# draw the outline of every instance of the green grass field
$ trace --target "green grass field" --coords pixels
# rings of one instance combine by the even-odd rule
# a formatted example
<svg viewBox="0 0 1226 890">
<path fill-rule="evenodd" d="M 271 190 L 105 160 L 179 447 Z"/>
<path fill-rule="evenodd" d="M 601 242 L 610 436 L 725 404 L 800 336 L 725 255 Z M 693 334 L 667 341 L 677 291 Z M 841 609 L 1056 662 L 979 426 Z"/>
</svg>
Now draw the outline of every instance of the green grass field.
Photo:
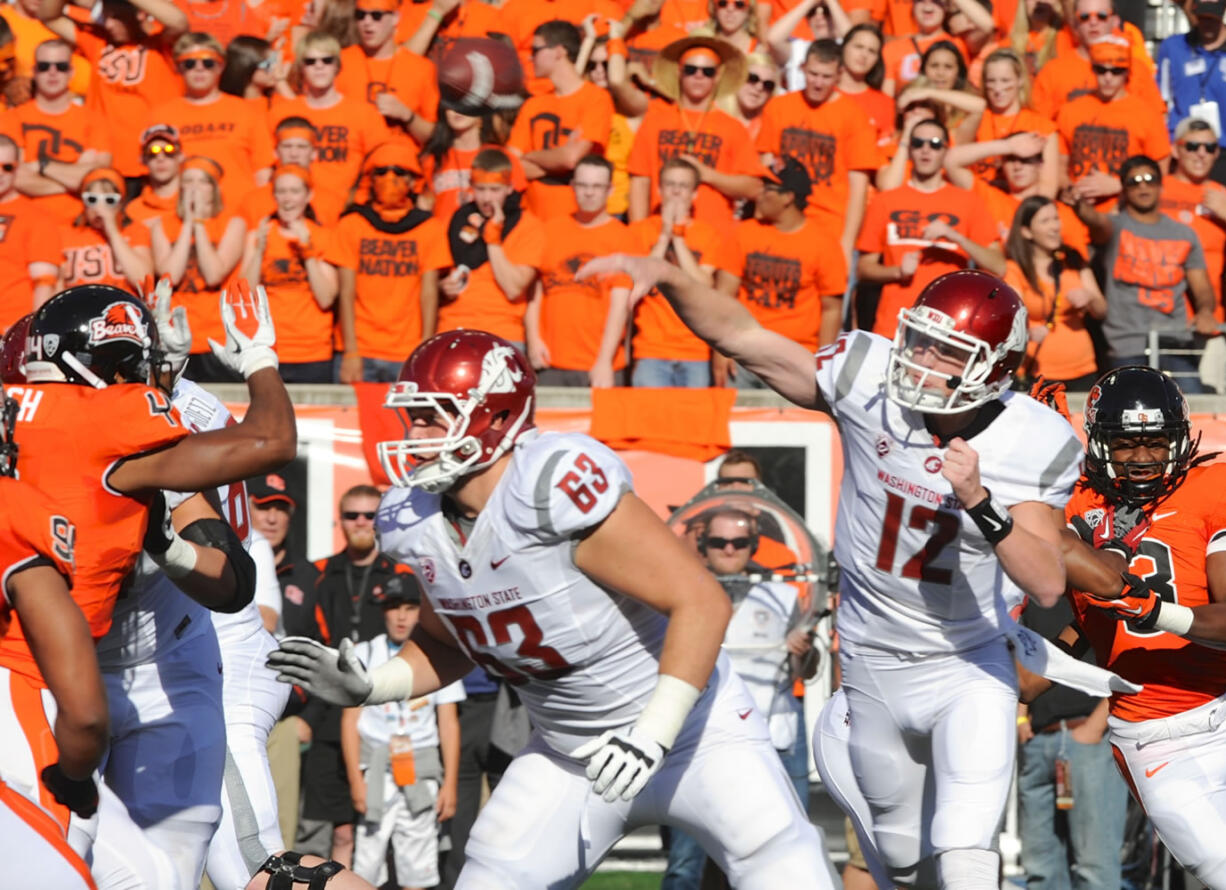
<svg viewBox="0 0 1226 890">
<path fill-rule="evenodd" d="M 662 875 L 655 873 L 621 872 L 609 872 L 596 874 L 582 885 L 583 890 L 657 890 Z"/>
</svg>

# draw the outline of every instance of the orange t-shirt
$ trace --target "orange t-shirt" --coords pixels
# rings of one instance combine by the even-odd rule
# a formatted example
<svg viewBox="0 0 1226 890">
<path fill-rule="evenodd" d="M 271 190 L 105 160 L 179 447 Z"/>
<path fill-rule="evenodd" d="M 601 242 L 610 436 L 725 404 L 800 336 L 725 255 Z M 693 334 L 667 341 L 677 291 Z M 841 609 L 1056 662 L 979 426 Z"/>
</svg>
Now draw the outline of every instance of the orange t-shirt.
<svg viewBox="0 0 1226 890">
<path fill-rule="evenodd" d="M 1061 154 L 1068 156 L 1068 177 L 1074 183 L 1096 168 L 1113 175 L 1117 174 L 1124 160 L 1133 155 L 1144 154 L 1156 160 L 1168 157 L 1171 148 L 1163 115 L 1142 100 L 1127 94 L 1111 102 L 1104 102 L 1092 93 L 1074 100 L 1061 108 L 1056 118 L 1056 126 L 1059 133 Z"/>
<path fill-rule="evenodd" d="M 744 258 L 739 298 L 763 326 L 803 345 L 814 352 L 818 349 L 823 297 L 844 294 L 847 282 L 847 269 L 837 243 L 841 233 L 811 218 L 795 232 L 782 232 L 772 225 L 755 220 L 742 221 L 737 230 L 740 251 Z"/>
<path fill-rule="evenodd" d="M 439 163 L 433 155 L 423 155 L 421 160 L 426 186 L 434 195 L 435 201 L 432 214 L 446 224 L 459 207 L 472 201 L 474 196 L 471 190 L 471 173 L 472 161 L 483 148 L 499 148 L 495 145 L 483 145 L 481 149 L 463 150 L 452 147 Z M 513 152 L 505 152 L 511 163 L 511 185 L 514 190 L 522 192 L 527 188 L 527 179 L 517 155 Z"/>
<path fill-rule="evenodd" d="M 969 256 L 954 242 L 931 242 L 923 239 L 923 231 L 932 221 L 943 220 L 967 238 L 980 245 L 990 245 L 998 240 L 996 227 L 982 200 L 972 192 L 947 184 L 934 192 L 922 192 L 908 184 L 878 193 L 869 203 L 856 247 L 862 253 L 878 253 L 884 266 L 898 266 L 904 254 L 920 251 L 920 264 L 910 282 L 891 282 L 883 284 L 873 332 L 892 338 L 896 328 L 899 311 L 910 307 L 925 286 L 940 275 L 968 267 Z"/>
<path fill-rule="evenodd" d="M 59 230 L 63 256 L 60 265 L 61 287 L 66 288 L 82 284 L 94 284 L 109 285 L 131 292 L 134 288 L 127 278 L 105 235 L 88 225 L 61 225 Z M 150 249 L 150 232 L 146 225 L 131 223 L 121 228 L 121 234 L 131 247 Z"/>
<path fill-rule="evenodd" d="M 1205 256 L 1207 271 L 1216 296 L 1215 307 L 1215 316 L 1219 322 L 1226 321 L 1226 311 L 1223 307 L 1222 296 L 1222 278 L 1226 262 L 1226 225 L 1216 217 L 1209 214 L 1202 208 L 1203 195 L 1209 191 L 1226 192 L 1226 188 L 1210 179 L 1198 185 L 1172 176 L 1164 177 L 1159 207 L 1161 211 L 1179 222 L 1192 227 L 1200 239 Z"/>
<path fill-rule="evenodd" d="M 709 23 L 710 17 L 707 0 L 664 0 L 659 15 L 660 25 L 677 28 L 687 34 L 697 28 Z"/>
<path fill-rule="evenodd" d="M 254 176 L 256 171 L 273 166 L 275 157 L 266 115 L 241 98 L 220 93 L 216 99 L 202 104 L 180 97 L 153 109 L 146 116 L 140 129 L 158 123 L 166 123 L 178 127 L 185 157 L 201 155 L 212 159 L 222 166 L 223 172 L 221 187 L 228 203 L 235 203 L 255 185 Z"/>
<path fill-rule="evenodd" d="M 1046 336 L 1040 343 L 1028 342 L 1027 361 L 1033 364 L 1033 372 L 1051 380 L 1071 380 L 1094 372 L 1097 368 L 1092 339 L 1086 327 L 1084 310 L 1073 308 L 1064 297 L 1071 291 L 1083 288 L 1079 270 L 1072 268 L 1062 268 L 1057 294 L 1041 282 L 1042 291 L 1034 291 L 1017 264 L 1011 260 L 1007 262 L 1005 280 L 1020 294 L 1027 309 L 1030 325 L 1052 324 Z"/>
<path fill-rule="evenodd" d="M 853 170 L 868 172 L 876 170 L 879 161 L 875 129 L 857 103 L 850 98 L 837 93 L 819 106 L 810 105 L 801 91 L 797 91 L 770 99 L 762 113 L 762 126 L 756 141 L 757 151 L 780 157 L 790 156 L 806 166 L 813 186 L 805 211 L 808 215 L 829 218 L 837 223 L 839 231 L 846 216 L 849 190 L 848 173 Z"/>
<path fill-rule="evenodd" d="M 1097 82 L 1090 61 L 1074 51 L 1055 55 L 1040 70 L 1033 83 L 1029 105 L 1041 115 L 1055 121 L 1058 113 L 1072 101 L 1095 91 Z M 1165 114 L 1165 103 L 1152 76 L 1147 74 L 1130 76 L 1127 89 L 1151 109 L 1151 113 Z M 1134 50 L 1133 62 L 1135 70 L 1138 64 Z M 1164 121 L 1162 129 L 1166 130 Z"/>
<path fill-rule="evenodd" d="M 504 25 L 500 30 L 506 33 L 512 40 L 520 56 L 525 75 L 530 79 L 533 71 L 531 48 L 533 33 L 536 27 L 545 22 L 557 19 L 570 21 L 578 26 L 586 15 L 596 13 L 602 31 L 608 19 L 619 20 L 623 17 L 625 10 L 612 0 L 506 0 L 500 10 L 500 18 Z"/>
<path fill-rule="evenodd" d="M 178 195 L 177 190 L 174 196 L 163 198 L 155 194 L 147 184 L 137 197 L 133 198 L 124 208 L 130 219 L 136 222 L 148 224 L 151 219 L 167 212 L 174 212 L 176 208 Z"/>
<path fill-rule="evenodd" d="M 187 15 L 190 31 L 207 33 L 215 37 L 223 46 L 227 45 L 237 36 L 246 35 L 264 38 L 268 35 L 270 24 L 270 3 L 253 4 L 231 0 L 176 0 L 175 5 Z"/>
<path fill-rule="evenodd" d="M 8 24 L 13 34 L 16 60 L 16 76 L 23 78 L 32 78 L 34 71 L 36 48 L 44 41 L 56 39 L 57 35 L 38 19 L 27 15 L 18 4 L 4 4 L 0 9 L 0 15 Z M 76 95 L 83 96 L 87 93 L 90 81 L 91 67 L 88 60 L 81 55 L 79 51 L 75 51 L 72 59 L 73 68 L 68 90 Z"/>
<path fill-rule="evenodd" d="M 972 189 L 983 201 L 996 225 L 1001 243 L 1006 244 L 1015 213 L 1021 202 L 1017 197 L 977 179 L 974 183 Z M 1065 244 L 1075 249 L 1085 257 L 1089 253 L 1089 231 L 1069 205 L 1059 202 L 1055 203 L 1062 225 L 1062 238 Z"/>
<path fill-rule="evenodd" d="M 285 235 L 275 219 L 269 227 L 266 246 L 260 269 L 260 282 L 268 293 L 270 311 L 276 328 L 276 351 L 281 362 L 294 363 L 325 361 L 332 359 L 332 334 L 334 315 L 331 309 L 321 309 L 311 290 L 302 249 L 298 239 Z M 309 251 L 322 257 L 332 245 L 331 233 L 309 220 L 303 220 L 310 234 Z"/>
<path fill-rule="evenodd" d="M 483 330 L 514 342 L 523 343 L 525 338 L 523 320 L 532 285 L 515 302 L 511 302 L 495 280 L 491 265 L 488 261 L 470 272 L 468 284 L 463 292 L 452 302 L 440 305 L 438 331 L 443 332 L 462 328 Z M 525 210 L 510 233 L 504 235 L 502 246 L 507 259 L 518 266 L 530 266 L 539 272 L 542 268 L 546 240 L 544 224 L 530 212 Z"/>
<path fill-rule="evenodd" d="M 845 98 L 860 107 L 867 117 L 875 132 L 875 139 L 878 146 L 885 144 L 892 138 L 894 131 L 895 105 L 894 99 L 879 90 L 869 88 L 857 93 L 841 93 Z"/>
<path fill-rule="evenodd" d="M 210 337 L 219 343 L 225 343 L 225 332 L 221 321 L 219 304 L 222 287 L 213 288 L 208 285 L 198 267 L 194 245 L 189 255 L 183 278 L 174 288 L 175 302 L 187 308 L 192 336 L 191 354 L 210 352 L 207 341 Z M 209 240 L 216 249 L 233 215 L 223 214 L 203 221 Z M 181 231 L 182 222 L 175 211 L 169 211 L 157 217 L 167 239 L 173 244 Z"/>
<path fill-rule="evenodd" d="M 523 155 L 535 151 L 552 149 L 565 144 L 572 133 L 578 131 L 582 138 L 592 141 L 591 154 L 603 155 L 608 142 L 614 113 L 612 99 L 608 91 L 586 82 L 578 90 L 564 97 L 553 93 L 529 98 L 520 109 L 507 145 Z M 526 207 L 542 220 L 572 214 L 577 208 L 570 184 L 571 173 L 547 173 L 544 177 L 530 181 L 525 195 Z"/>
<path fill-rule="evenodd" d="M 424 273 L 444 269 L 452 264 L 445 225 L 432 216 L 400 234 L 387 233 L 376 228 L 360 213 L 352 211 L 342 217 L 336 229 L 332 247 L 325 256 L 335 267 L 355 270 L 355 330 L 360 354 L 364 357 L 385 360 L 402 360 L 422 341 L 421 278 Z"/>
<path fill-rule="evenodd" d="M 686 327 L 663 295 L 654 290 L 639 301 L 634 310 L 633 354 L 635 359 L 652 358 L 688 361 L 706 361 L 710 355 L 709 347 Z M 739 251 L 727 249 L 735 240 L 728 242 L 711 224 L 695 218 L 686 226 L 684 240 L 700 265 L 711 266 L 737 275 L 741 272 Z M 648 254 L 660 238 L 662 219 L 658 214 L 632 224 L 630 228 L 639 243 L 639 253 Z M 664 257 L 675 264 L 676 260 L 671 247 Z"/>
<path fill-rule="evenodd" d="M 541 281 L 543 292 L 540 321 L 542 338 L 551 352 L 550 367 L 571 370 L 589 370 L 598 354 L 610 302 L 610 292 L 615 287 L 629 287 L 629 281 L 615 278 L 598 281 L 575 282 L 575 273 L 591 258 L 617 253 L 636 253 L 639 241 L 619 220 L 611 219 L 598 226 L 583 226 L 569 214 L 546 221 L 546 245 L 542 263 Z M 623 347 L 619 346 L 614 359 L 614 369 L 625 367 L 626 359 Z"/>
<path fill-rule="evenodd" d="M 998 114 L 989 109 L 985 109 L 976 133 L 975 142 L 997 141 L 1017 132 L 1037 132 L 1045 137 L 1055 130 L 1053 122 L 1028 108 L 1021 108 L 1016 114 Z M 995 157 L 982 160 L 970 166 L 970 170 L 978 177 L 986 182 L 994 182 L 1001 177 L 1001 157 Z"/>
<path fill-rule="evenodd" d="M 106 122 L 123 122 L 123 138 L 114 138 L 112 165 L 124 175 L 131 177 L 143 175 L 146 171 L 141 160 L 139 138 L 143 122 L 149 119 L 150 112 L 182 94 L 182 84 L 170 54 L 169 41 L 159 35 L 149 37 L 139 42 L 116 47 L 79 24 L 77 30 L 77 48 L 93 64 L 93 73 L 87 98 L 87 107 Z M 173 123 L 169 121 L 150 121 L 156 123 Z"/>
<path fill-rule="evenodd" d="M 123 581 L 134 567 L 142 549 L 151 492 L 136 496 L 122 495 L 106 487 L 109 474 L 121 459 L 166 447 L 189 435 L 176 410 L 163 391 L 141 384 L 114 384 L 100 390 L 83 385 L 57 383 L 12 385 L 6 389 L 21 405 L 15 426 L 15 440 L 20 450 L 20 477 L 44 493 L 47 504 L 76 523 L 79 533 L 76 540 L 73 598 L 82 609 L 95 639 L 105 635 Z M 5 661 L 26 644 L 15 622 L 0 644 Z M 65 459 L 65 445 L 71 440 L 71 459 Z"/>
<path fill-rule="evenodd" d="M 662 101 L 653 101 L 636 134 L 628 162 L 630 176 L 646 176 L 651 184 L 650 206 L 655 209 L 660 201 L 658 183 L 660 167 L 669 159 L 683 154 L 694 155 L 707 165 L 722 173 L 758 176 L 765 173 L 743 125 L 719 109 L 711 108 L 704 112 L 689 112 Z M 733 203 L 710 185 L 700 183 L 694 203 L 694 216 L 717 227 L 731 230 Z"/>
<path fill-rule="evenodd" d="M 958 41 L 943 29 L 926 36 L 907 33 L 914 30 L 915 25 L 912 20 L 907 30 L 895 39 L 887 41 L 882 50 L 882 61 L 885 67 L 885 78 L 895 83 L 895 95 L 900 94 L 905 86 L 919 77 L 922 55 L 932 45 L 941 40 Z M 907 15 L 910 20 L 910 4 L 907 3 Z"/>
<path fill-rule="evenodd" d="M 1111 700 L 1111 715 L 1133 723 L 1174 715 L 1208 703 L 1226 690 L 1226 660 L 1219 651 L 1167 632 L 1136 632 L 1104 610 L 1087 605 L 1087 595 L 1075 590 L 1069 594 L 1077 621 L 1091 644 L 1100 665 L 1145 688 L 1135 695 L 1117 694 Z M 1218 463 L 1192 469 L 1181 485 L 1164 501 L 1128 570 L 1152 583 L 1162 598 L 1190 608 L 1211 603 L 1206 572 L 1206 554 L 1219 551 L 1226 526 L 1226 504 L 1219 495 L 1226 485 L 1226 465 Z M 1066 518 L 1103 505 L 1104 499 L 1090 489 L 1078 488 L 1066 508 Z"/>
<path fill-rule="evenodd" d="M 1121 36 L 1129 42 L 1132 54 L 1132 60 L 1138 75 L 1153 80 L 1156 71 L 1156 67 L 1146 47 L 1145 37 L 1139 29 L 1130 22 L 1123 21 L 1121 30 L 1115 32 L 1115 36 Z M 1055 48 L 1057 56 L 1063 56 L 1074 53 L 1080 44 L 1071 23 L 1057 32 Z"/>
<path fill-rule="evenodd" d="M 438 111 L 439 96 L 435 66 L 427 59 L 401 48 L 388 58 L 369 58 L 359 44 L 342 49 L 340 58 L 342 66 L 335 83 L 335 88 L 353 102 L 364 96 L 371 105 L 381 92 L 390 92 L 398 98 L 416 115 L 430 122 L 435 122 Z M 389 135 L 397 140 L 412 141 L 402 127 L 397 123 L 389 125 Z"/>
<path fill-rule="evenodd" d="M 29 270 L 30 263 L 45 262 L 58 267 L 62 259 L 58 233 L 54 220 L 44 213 L 33 199 L 18 195 L 8 201 L 0 202 L 0 330 L 5 329 L 33 309 L 33 287 Z"/>
<path fill-rule="evenodd" d="M 110 129 L 105 121 L 82 105 L 71 104 L 62 112 L 53 114 L 41 110 L 36 101 L 30 101 L 8 112 L 0 123 L 0 128 L 16 141 L 21 150 L 23 162 L 34 162 L 45 158 L 66 163 L 75 163 L 84 151 L 91 149 L 104 153 L 110 153 L 112 141 Z M 81 212 L 82 202 L 76 195 L 66 193 L 32 197 L 42 212 L 48 213 L 58 222 L 70 222 Z"/>
<path fill-rule="evenodd" d="M 377 146 L 393 138 L 383 118 L 371 104 L 357 101 L 350 101 L 343 96 L 329 108 L 312 107 L 302 96 L 292 100 L 279 97 L 273 100 L 268 120 L 274 124 L 292 116 L 304 117 L 319 131 L 319 140 L 310 172 L 316 189 L 321 188 L 347 196 L 360 175 L 365 157 Z"/>
<path fill-rule="evenodd" d="M 650 72 L 661 50 L 670 43 L 688 36 L 689 32 L 670 24 L 661 23 L 635 34 L 627 40 L 627 61 L 641 63 Z"/>
<path fill-rule="evenodd" d="M 254 229 L 262 219 L 269 217 L 276 212 L 277 207 L 273 192 L 273 184 L 270 183 L 248 192 L 239 205 L 238 213 L 246 222 L 248 229 Z M 348 202 L 348 192 L 341 194 L 317 184 L 312 187 L 312 194 L 309 206 L 315 213 L 315 221 L 326 227 L 334 226 Z"/>
</svg>

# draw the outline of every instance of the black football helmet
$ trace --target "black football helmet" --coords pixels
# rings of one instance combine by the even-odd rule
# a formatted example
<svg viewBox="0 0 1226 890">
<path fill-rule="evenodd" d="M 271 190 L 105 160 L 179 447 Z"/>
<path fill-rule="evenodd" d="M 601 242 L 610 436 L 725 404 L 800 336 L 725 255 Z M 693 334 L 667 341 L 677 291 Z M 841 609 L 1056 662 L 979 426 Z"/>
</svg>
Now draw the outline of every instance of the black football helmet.
<svg viewBox="0 0 1226 890">
<path fill-rule="evenodd" d="M 1085 429 L 1087 437 L 1085 472 L 1092 487 L 1114 502 L 1140 506 L 1150 504 L 1172 492 L 1181 482 L 1195 456 L 1199 439 L 1192 440 L 1186 398 L 1172 378 L 1158 370 L 1141 365 L 1114 369 L 1098 379 L 1088 394 L 1085 411 Z M 1166 436 L 1170 444 L 1166 463 L 1113 463 L 1110 458 L 1112 443 L 1118 436 Z M 1131 478 L 1131 471 L 1140 468 L 1152 469 L 1152 477 L 1144 479 Z"/>
<path fill-rule="evenodd" d="M 90 284 L 72 287 L 54 296 L 35 312 L 29 327 L 26 361 L 26 377 L 29 382 L 65 382 L 102 388 L 116 382 L 151 383 L 151 372 L 161 361 L 156 324 L 148 307 L 132 294 L 111 286 Z"/>
</svg>

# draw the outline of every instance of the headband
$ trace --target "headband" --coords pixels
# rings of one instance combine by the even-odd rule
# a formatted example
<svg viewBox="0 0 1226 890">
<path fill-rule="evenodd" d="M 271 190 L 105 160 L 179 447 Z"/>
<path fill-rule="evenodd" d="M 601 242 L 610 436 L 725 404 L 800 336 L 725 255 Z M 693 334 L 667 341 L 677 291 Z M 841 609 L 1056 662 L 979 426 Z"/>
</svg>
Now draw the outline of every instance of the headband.
<svg viewBox="0 0 1226 890">
<path fill-rule="evenodd" d="M 180 170 L 180 174 L 189 170 L 199 170 L 205 172 L 219 183 L 224 176 L 223 167 L 211 158 L 197 155 L 186 159 L 181 165 Z"/>
<path fill-rule="evenodd" d="M 297 176 L 310 188 L 313 182 L 311 174 L 307 168 L 297 164 L 279 164 L 275 167 L 273 177 L 274 179 L 284 174 L 288 174 Z"/>
<path fill-rule="evenodd" d="M 512 180 L 512 173 L 511 169 L 497 170 L 492 171 L 474 168 L 471 170 L 470 181 L 472 185 L 485 184 L 493 184 L 510 185 Z"/>
<path fill-rule="evenodd" d="M 213 58 L 219 61 L 224 61 L 224 56 L 215 49 L 207 46 L 199 46 L 186 50 L 174 58 L 176 62 L 187 59 Z"/>
<path fill-rule="evenodd" d="M 297 138 L 305 139 L 314 147 L 317 143 L 317 135 L 313 128 L 297 125 L 293 125 L 282 128 L 279 128 L 276 132 L 277 143 L 288 139 Z"/>
<path fill-rule="evenodd" d="M 112 168 L 102 167 L 90 171 L 82 177 L 78 191 L 83 192 L 91 185 L 97 182 L 107 182 L 113 185 L 122 196 L 125 191 L 125 182 L 121 174 Z"/>
<path fill-rule="evenodd" d="M 706 46 L 696 46 L 691 48 L 681 55 L 679 60 L 679 64 L 693 64 L 693 61 L 687 61 L 701 56 L 707 59 L 713 59 L 716 67 L 720 66 L 722 63 L 717 52 Z"/>
</svg>

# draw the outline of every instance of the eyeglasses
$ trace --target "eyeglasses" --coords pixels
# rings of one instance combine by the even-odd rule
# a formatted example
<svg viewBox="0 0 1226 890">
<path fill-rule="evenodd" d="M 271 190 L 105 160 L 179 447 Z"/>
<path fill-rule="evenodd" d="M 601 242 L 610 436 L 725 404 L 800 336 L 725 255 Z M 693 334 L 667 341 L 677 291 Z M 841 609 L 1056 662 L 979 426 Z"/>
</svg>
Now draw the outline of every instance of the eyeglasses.
<svg viewBox="0 0 1226 890">
<path fill-rule="evenodd" d="M 705 544 L 707 549 L 724 549 L 730 544 L 737 550 L 747 549 L 751 542 L 751 538 L 747 536 L 732 538 L 727 538 L 711 536 L 705 539 Z"/>
<path fill-rule="evenodd" d="M 82 195 L 82 200 L 86 205 L 93 206 L 100 204 L 105 204 L 108 206 L 117 206 L 120 202 L 122 196 L 112 193 L 107 193 L 87 192 Z"/>
<path fill-rule="evenodd" d="M 715 66 L 699 66 L 686 64 L 682 66 L 682 72 L 683 76 L 694 76 L 700 74 L 707 78 L 714 78 L 718 68 Z"/>
<path fill-rule="evenodd" d="M 1123 76 L 1127 74 L 1129 70 L 1127 67 L 1111 66 L 1097 64 L 1092 65 L 1093 74 L 1100 75 L 1110 74 L 1116 76 Z"/>
<path fill-rule="evenodd" d="M 262 60 L 255 65 L 256 69 L 265 71 L 272 70 L 274 66 L 274 60 L 271 56 Z"/>
<path fill-rule="evenodd" d="M 401 166 L 376 166 L 371 169 L 371 173 L 375 176 L 382 176 L 390 174 L 401 176 L 408 176 L 412 175 L 412 171 Z"/>
<path fill-rule="evenodd" d="M 777 81 L 763 78 L 754 73 L 747 74 L 747 83 L 751 85 L 760 85 L 766 92 L 773 92 L 777 85 Z"/>
<path fill-rule="evenodd" d="M 149 146 L 145 149 L 145 153 L 152 156 L 162 155 L 171 156 L 175 155 L 179 151 L 176 146 L 168 144 L 157 144 Z"/>
<path fill-rule="evenodd" d="M 373 520 L 376 515 L 376 511 L 343 511 L 341 514 L 342 519 L 349 521 L 354 521 L 360 518 L 364 518 L 368 520 Z"/>
<path fill-rule="evenodd" d="M 909 142 L 910 148 L 917 149 L 928 147 L 934 150 L 940 150 L 946 147 L 944 139 L 937 137 L 933 137 L 927 138 L 912 136 Z"/>
<path fill-rule="evenodd" d="M 12 162 L 7 162 L 5 163 L 0 163 L 0 170 L 6 173 L 10 173 L 14 172 L 16 168 L 16 164 Z"/>
<path fill-rule="evenodd" d="M 1211 155 L 1217 153 L 1219 149 L 1219 144 L 1214 142 L 1198 142 L 1184 141 L 1182 145 L 1183 150 L 1190 153 L 1197 152 L 1203 152 Z"/>
<path fill-rule="evenodd" d="M 1094 18 L 1101 22 L 1105 22 L 1110 18 L 1111 14 L 1104 11 L 1099 11 L 1095 13 L 1082 12 L 1078 14 L 1078 20 L 1084 24 Z"/>
<path fill-rule="evenodd" d="M 71 68 L 71 63 L 67 61 L 53 62 L 40 61 L 36 63 L 35 68 L 38 73 L 45 73 L 49 71 L 53 68 L 57 71 L 63 73 L 67 73 Z"/>
<path fill-rule="evenodd" d="M 1158 175 L 1151 172 L 1134 174 L 1125 181 L 1125 185 L 1130 186 L 1134 186 L 1142 184 L 1146 184 L 1155 183 L 1160 181 Z"/>
<path fill-rule="evenodd" d="M 360 22 L 369 17 L 376 23 L 380 22 L 385 15 L 389 15 L 391 12 L 384 10 L 370 10 L 354 9 L 354 19 Z"/>
<path fill-rule="evenodd" d="M 748 4 L 745 0 L 718 0 L 717 4 L 717 8 L 721 9 L 725 9 L 732 7 L 738 10 L 743 10 L 747 8 Z"/>
<path fill-rule="evenodd" d="M 550 48 L 547 44 L 542 44 L 540 45 L 531 45 L 531 54 L 534 56 L 540 52 Z"/>
<path fill-rule="evenodd" d="M 1008 163 L 1017 163 L 1038 165 L 1043 163 L 1043 155 L 1021 156 L 1013 154 L 1005 156 L 1003 160 Z"/>
<path fill-rule="evenodd" d="M 218 65 L 218 60 L 211 58 L 206 58 L 202 59 L 185 59 L 180 61 L 179 66 L 181 70 L 188 71 L 194 70 L 198 65 L 202 67 L 206 70 L 213 70 Z"/>
<path fill-rule="evenodd" d="M 337 57 L 333 55 L 318 57 L 303 57 L 303 67 L 309 67 L 317 65 L 328 66 L 335 64 Z"/>
</svg>

